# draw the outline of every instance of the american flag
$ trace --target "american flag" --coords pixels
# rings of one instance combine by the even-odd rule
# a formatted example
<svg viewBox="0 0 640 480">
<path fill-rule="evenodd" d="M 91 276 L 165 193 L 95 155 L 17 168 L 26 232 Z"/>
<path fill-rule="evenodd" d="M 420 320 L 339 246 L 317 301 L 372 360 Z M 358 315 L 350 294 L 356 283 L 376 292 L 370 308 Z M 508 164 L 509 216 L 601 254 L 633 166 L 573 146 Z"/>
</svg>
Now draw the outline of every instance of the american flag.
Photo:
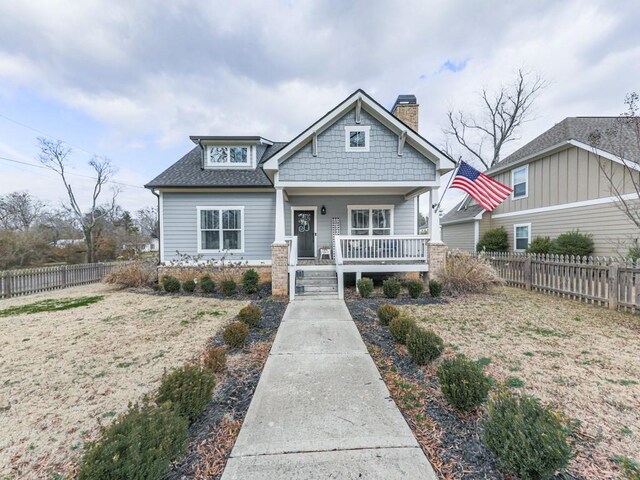
<svg viewBox="0 0 640 480">
<path fill-rule="evenodd" d="M 509 187 L 480 172 L 462 160 L 460 166 L 452 182 L 451 187 L 461 189 L 471 196 L 475 201 L 487 211 L 491 211 L 499 205 L 510 195 L 513 190 Z"/>
</svg>

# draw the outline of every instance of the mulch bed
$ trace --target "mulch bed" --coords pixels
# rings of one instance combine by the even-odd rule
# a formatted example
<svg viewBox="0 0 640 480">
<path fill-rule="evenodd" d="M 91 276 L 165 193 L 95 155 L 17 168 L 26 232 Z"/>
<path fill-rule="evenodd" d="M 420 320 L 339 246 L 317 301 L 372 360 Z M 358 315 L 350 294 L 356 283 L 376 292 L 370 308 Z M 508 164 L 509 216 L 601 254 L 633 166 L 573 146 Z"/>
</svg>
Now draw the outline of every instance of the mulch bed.
<svg viewBox="0 0 640 480">
<path fill-rule="evenodd" d="M 218 377 L 213 399 L 201 417 L 190 429 L 190 441 L 186 453 L 174 467 L 167 478 L 173 480 L 199 478 L 216 479 L 220 478 L 247 411 L 277 330 L 287 306 L 287 301 L 271 297 L 254 301 L 262 308 L 263 314 L 259 327 L 250 330 L 245 348 L 229 350 L 227 370 Z M 211 347 L 223 345 L 221 333 L 213 339 Z"/>
<path fill-rule="evenodd" d="M 441 393 L 435 368 L 429 365 L 421 367 L 414 363 L 403 346 L 396 343 L 388 329 L 382 326 L 377 319 L 377 309 L 381 304 L 390 303 L 398 305 L 413 304 L 444 303 L 445 300 L 426 297 L 420 299 L 402 298 L 395 299 L 377 298 L 362 299 L 352 289 L 345 297 L 348 308 L 365 342 L 393 397 L 440 478 L 472 480 L 497 479 L 513 479 L 510 475 L 500 471 L 497 458 L 482 442 L 481 412 L 462 414 L 449 407 Z M 419 411 L 412 408 L 417 402 L 404 402 L 407 396 L 420 398 Z M 555 475 L 557 480 L 579 479 L 567 473 Z M 426 420 L 418 424 L 415 419 L 423 416 Z M 402 386 L 404 390 L 399 392 L 398 385 Z"/>
<path fill-rule="evenodd" d="M 169 293 L 164 290 L 161 285 L 155 284 L 152 290 L 145 288 L 138 289 L 142 292 L 141 293 L 158 295 L 163 296 L 197 296 L 207 298 L 233 300 L 237 300 L 258 301 L 272 298 L 271 289 L 272 285 L 271 282 L 265 282 L 260 284 L 257 292 L 253 294 L 246 294 L 243 290 L 242 284 L 238 282 L 236 292 L 229 296 L 223 295 L 220 290 L 220 286 L 216 285 L 215 291 L 211 293 L 204 293 L 197 288 L 195 292 L 186 292 L 182 291 L 174 293 Z"/>
</svg>

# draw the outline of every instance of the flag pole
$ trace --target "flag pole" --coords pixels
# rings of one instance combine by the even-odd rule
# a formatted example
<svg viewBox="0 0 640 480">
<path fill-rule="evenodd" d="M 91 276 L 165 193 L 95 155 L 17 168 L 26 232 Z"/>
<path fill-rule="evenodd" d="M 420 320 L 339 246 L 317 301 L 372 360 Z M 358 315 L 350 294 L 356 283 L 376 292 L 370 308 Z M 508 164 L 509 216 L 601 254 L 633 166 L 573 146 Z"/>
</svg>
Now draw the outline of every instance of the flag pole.
<svg viewBox="0 0 640 480">
<path fill-rule="evenodd" d="M 436 213 L 440 206 L 442 202 L 444 196 L 451 184 L 453 179 L 455 176 L 460 166 L 462 161 L 462 157 L 460 155 L 459 158 L 455 165 L 455 167 L 449 180 L 447 185 L 441 195 L 439 201 L 437 205 L 432 205 L 432 207 Z"/>
</svg>

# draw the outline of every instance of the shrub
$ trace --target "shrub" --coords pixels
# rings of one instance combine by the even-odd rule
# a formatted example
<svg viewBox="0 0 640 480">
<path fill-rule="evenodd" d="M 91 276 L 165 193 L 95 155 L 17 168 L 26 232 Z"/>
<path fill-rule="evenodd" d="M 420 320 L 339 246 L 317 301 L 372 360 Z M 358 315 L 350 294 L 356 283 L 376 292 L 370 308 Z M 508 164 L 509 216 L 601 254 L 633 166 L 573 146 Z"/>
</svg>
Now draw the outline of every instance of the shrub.
<svg viewBox="0 0 640 480">
<path fill-rule="evenodd" d="M 201 290 L 205 293 L 213 293 L 215 288 L 215 284 L 214 282 L 209 275 L 205 275 L 201 277 L 200 282 L 200 286 Z"/>
<path fill-rule="evenodd" d="M 360 295 L 364 298 L 369 298 L 373 292 L 374 286 L 372 278 L 363 277 L 357 281 L 357 288 Z"/>
<path fill-rule="evenodd" d="M 240 310 L 238 317 L 240 321 L 250 327 L 256 327 L 260 322 L 262 314 L 262 311 L 260 307 L 256 305 L 248 305 Z"/>
<path fill-rule="evenodd" d="M 424 291 L 424 282 L 417 280 L 411 280 L 406 283 L 409 295 L 413 298 L 417 298 L 421 296 Z"/>
<path fill-rule="evenodd" d="M 116 285 L 122 288 L 129 288 L 151 286 L 157 279 L 157 270 L 155 266 L 149 262 L 135 262 L 121 267 L 113 271 L 104 279 L 105 283 Z"/>
<path fill-rule="evenodd" d="M 473 410 L 486 400 L 490 387 L 490 383 L 488 378 L 484 374 L 481 366 L 462 355 L 459 355 L 452 359 L 444 359 L 437 371 L 437 375 L 441 388 L 443 394 L 450 405 L 460 410 L 467 411 Z"/>
<path fill-rule="evenodd" d="M 163 287 L 166 292 L 173 293 L 180 291 L 180 283 L 178 279 L 172 276 L 167 275 L 163 277 L 162 282 Z"/>
<path fill-rule="evenodd" d="M 411 330 L 407 335 L 406 340 L 406 345 L 410 355 L 415 362 L 421 365 L 429 362 L 439 357 L 444 349 L 444 341 L 435 332 L 416 327 Z"/>
<path fill-rule="evenodd" d="M 130 405 L 127 413 L 121 415 L 108 427 L 103 427 L 97 440 L 86 444 L 84 454 L 81 460 L 77 479 L 82 480 L 125 480 L 137 478 L 164 478 L 169 470 L 171 461 L 182 453 L 187 443 L 188 434 L 187 430 L 188 422 L 171 411 L 168 405 L 157 407 L 145 404 L 141 407 L 137 405 Z"/>
<path fill-rule="evenodd" d="M 444 266 L 438 274 L 444 291 L 451 295 L 470 293 L 484 293 L 488 291 L 495 285 L 502 284 L 503 282 L 485 257 L 481 255 L 476 256 L 466 252 L 454 251 L 448 255 Z"/>
<path fill-rule="evenodd" d="M 198 365 L 187 365 L 168 373 L 164 373 L 156 398 L 156 402 L 160 404 L 167 402 L 171 402 L 171 410 L 191 423 L 199 416 L 210 401 L 212 392 L 215 385 L 215 380 L 211 370 L 203 368 Z"/>
<path fill-rule="evenodd" d="M 243 346 L 248 335 L 249 331 L 249 327 L 241 322 L 235 322 L 230 324 L 224 329 L 223 334 L 223 338 L 226 343 L 233 348 L 239 348 Z"/>
<path fill-rule="evenodd" d="M 195 291 L 196 285 L 195 281 L 193 280 L 187 280 L 182 283 L 182 287 L 183 291 L 191 293 Z"/>
<path fill-rule="evenodd" d="M 377 314 L 380 321 L 382 325 L 388 325 L 392 320 L 400 315 L 399 309 L 393 305 L 389 304 L 382 304 L 378 309 Z"/>
<path fill-rule="evenodd" d="M 406 317 L 399 316 L 391 320 L 389 324 L 389 330 L 394 339 L 400 343 L 405 345 L 407 336 L 412 329 L 416 328 L 416 323 L 413 319 Z"/>
<path fill-rule="evenodd" d="M 496 252 L 509 252 L 509 244 L 507 232 L 504 227 L 499 227 L 499 228 L 488 230 L 482 236 L 477 245 L 477 251 Z"/>
<path fill-rule="evenodd" d="M 560 234 L 553 242 L 552 248 L 550 253 L 558 255 L 588 256 L 592 254 L 594 250 L 594 243 L 591 235 L 581 233 L 577 231 Z"/>
<path fill-rule="evenodd" d="M 249 269 L 244 272 L 242 276 L 242 282 L 243 288 L 245 293 L 250 294 L 256 293 L 259 288 L 259 275 L 255 269 Z"/>
<path fill-rule="evenodd" d="M 553 242 L 550 237 L 542 237 L 538 236 L 538 237 L 533 238 L 531 242 L 526 250 L 526 253 L 537 254 L 547 254 L 551 253 L 553 246 Z"/>
<path fill-rule="evenodd" d="M 213 347 L 206 352 L 204 362 L 205 367 L 216 373 L 218 373 L 225 370 L 227 365 L 227 355 L 225 347 Z"/>
<path fill-rule="evenodd" d="M 443 289 L 443 285 L 440 281 L 433 279 L 432 278 L 429 282 L 429 292 L 431 297 L 435 298 L 440 297 Z"/>
<path fill-rule="evenodd" d="M 484 431 L 484 441 L 490 450 L 494 452 L 504 467 L 523 480 L 534 480 L 551 478 L 554 472 L 565 467 L 570 459 L 570 451 L 563 426 L 556 415 L 538 404 L 536 400 L 529 396 L 517 397 L 504 392 L 492 398 L 488 404 L 488 414 L 483 423 Z"/>
<path fill-rule="evenodd" d="M 224 296 L 229 296 L 233 295 L 236 291 L 237 287 L 237 283 L 234 280 L 230 279 L 226 279 L 221 281 L 220 287 L 222 292 Z"/>
<path fill-rule="evenodd" d="M 627 256 L 629 259 L 635 263 L 640 259 L 640 245 L 635 245 L 631 246 L 628 251 Z"/>
<path fill-rule="evenodd" d="M 397 298 L 401 291 L 402 286 L 399 280 L 395 278 L 390 278 L 383 281 L 383 291 L 384 295 L 388 298 Z"/>
</svg>

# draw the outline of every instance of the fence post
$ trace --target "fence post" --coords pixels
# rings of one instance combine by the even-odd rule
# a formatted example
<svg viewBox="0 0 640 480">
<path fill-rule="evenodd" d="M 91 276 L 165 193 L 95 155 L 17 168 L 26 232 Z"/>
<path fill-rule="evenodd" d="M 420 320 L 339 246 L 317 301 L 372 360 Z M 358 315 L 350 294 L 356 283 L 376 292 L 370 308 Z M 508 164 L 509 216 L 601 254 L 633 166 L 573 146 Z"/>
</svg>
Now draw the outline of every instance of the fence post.
<svg viewBox="0 0 640 480">
<path fill-rule="evenodd" d="M 618 308 L 619 295 L 618 291 L 619 281 L 619 268 L 618 264 L 614 263 L 609 266 L 608 297 L 608 306 L 610 310 L 617 310 Z"/>
<path fill-rule="evenodd" d="M 66 288 L 67 284 L 67 265 L 63 265 L 62 267 L 61 265 L 61 288 Z"/>
<path fill-rule="evenodd" d="M 529 292 L 532 288 L 532 265 L 531 256 L 527 255 L 525 260 L 524 269 L 524 275 L 525 289 Z"/>
<path fill-rule="evenodd" d="M 13 274 L 9 272 L 4 278 L 5 282 L 5 291 L 6 293 L 5 298 L 11 298 L 12 296 L 12 292 Z"/>
</svg>

